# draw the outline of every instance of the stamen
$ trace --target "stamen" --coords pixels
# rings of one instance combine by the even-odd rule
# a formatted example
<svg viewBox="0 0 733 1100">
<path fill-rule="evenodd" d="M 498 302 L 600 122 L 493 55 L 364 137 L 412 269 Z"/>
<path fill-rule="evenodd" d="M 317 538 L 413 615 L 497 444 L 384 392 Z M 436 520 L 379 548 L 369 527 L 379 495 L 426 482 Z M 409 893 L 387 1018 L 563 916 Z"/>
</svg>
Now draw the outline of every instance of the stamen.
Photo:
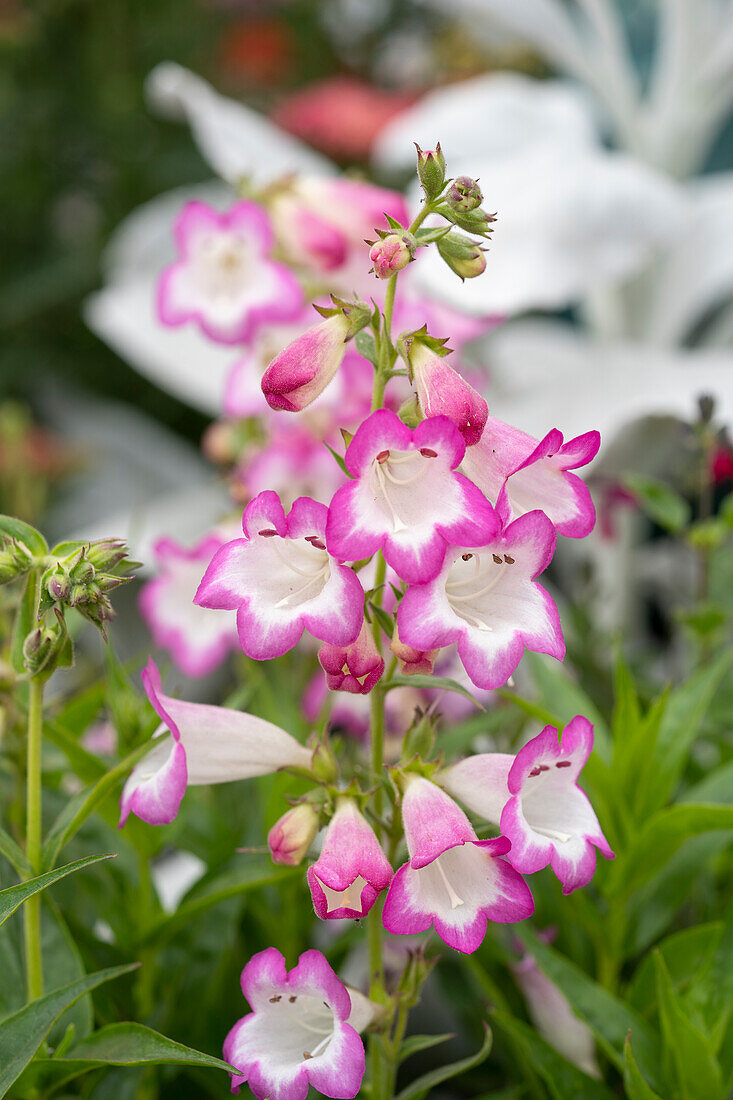
<svg viewBox="0 0 733 1100">
<path fill-rule="evenodd" d="M 472 559 L 473 555 L 473 554 L 469 553 L 465 553 L 461 555 L 462 560 L 466 562 Z"/>
<path fill-rule="evenodd" d="M 281 995 L 275 995 L 269 999 L 270 1003 L 277 1003 L 282 999 Z"/>
<path fill-rule="evenodd" d="M 292 560 L 283 554 L 278 544 L 273 544 L 273 549 L 282 562 L 290 569 L 297 574 L 305 578 L 315 577 L 319 574 L 310 571 L 304 570 L 294 564 Z M 323 567 L 322 567 L 317 571 L 320 572 Z"/>
<path fill-rule="evenodd" d="M 515 563 L 515 559 L 510 555 L 505 554 L 504 557 L 504 562 L 508 564 L 513 564 Z"/>
<path fill-rule="evenodd" d="M 274 606 L 275 610 L 284 606 L 292 599 L 302 594 L 325 577 L 329 571 L 329 566 L 327 562 L 316 575 L 302 574 L 311 578 L 304 584 L 278 601 Z"/>
<path fill-rule="evenodd" d="M 433 458 L 437 457 L 437 452 L 431 449 L 426 447 L 420 449 L 420 454 L 424 457 L 429 458 Z"/>
<path fill-rule="evenodd" d="M 313 1050 L 310 1056 L 315 1057 L 319 1055 L 326 1047 L 329 1043 L 333 1037 L 333 1032 L 330 1032 Z"/>
<path fill-rule="evenodd" d="M 529 826 L 536 832 L 550 839 L 556 840 L 562 843 L 569 841 L 574 836 L 572 834 L 549 828 L 541 827 L 534 825 Z"/>
<path fill-rule="evenodd" d="M 273 529 L 264 529 L 258 532 L 260 536 L 268 538 L 276 536 L 279 533 Z"/>
<path fill-rule="evenodd" d="M 390 453 L 389 448 L 380 452 L 376 456 L 376 461 L 381 464 L 385 461 L 390 458 Z"/>
<path fill-rule="evenodd" d="M 494 553 L 492 556 L 493 557 L 493 561 L 497 564 L 502 564 L 502 559 L 499 555 Z"/>
<path fill-rule="evenodd" d="M 376 474 L 378 486 L 391 514 L 395 532 L 406 529 L 406 525 L 401 519 L 397 513 L 391 500 L 388 495 L 384 478 L 384 471 L 378 461 L 374 467 Z"/>
<path fill-rule="evenodd" d="M 320 537 L 316 535 L 309 536 L 305 536 L 305 541 L 309 543 L 316 548 L 322 550 L 326 551 L 326 545 Z"/>
<path fill-rule="evenodd" d="M 556 768 L 566 768 L 572 766 L 572 761 L 560 761 L 555 764 Z"/>
<path fill-rule="evenodd" d="M 451 909 L 456 909 L 464 904 L 463 899 L 457 894 L 448 880 L 440 861 L 440 857 L 435 861 L 440 876 L 442 879 L 447 891 L 451 905 Z"/>
</svg>

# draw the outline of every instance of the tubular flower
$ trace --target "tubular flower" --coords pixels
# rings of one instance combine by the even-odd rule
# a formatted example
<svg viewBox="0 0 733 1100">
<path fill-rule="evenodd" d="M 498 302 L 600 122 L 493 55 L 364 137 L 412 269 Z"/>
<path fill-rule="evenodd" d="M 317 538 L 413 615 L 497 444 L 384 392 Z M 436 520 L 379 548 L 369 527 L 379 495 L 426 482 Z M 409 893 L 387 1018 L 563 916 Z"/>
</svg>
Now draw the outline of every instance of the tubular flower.
<svg viewBox="0 0 733 1100">
<path fill-rule="evenodd" d="M 330 554 L 326 548 L 325 533 L 327 508 L 307 497 L 297 498 L 287 518 L 277 494 L 269 490 L 259 494 L 245 508 L 242 524 L 245 537 L 225 544 L 214 556 L 197 591 L 195 602 L 204 607 L 236 610 L 240 643 L 245 653 L 253 659 L 264 660 L 282 655 L 297 643 L 305 629 L 321 640 L 337 645 L 347 645 L 357 638 L 363 619 L 363 590 L 355 573 Z"/>
<path fill-rule="evenodd" d="M 580 478 L 571 471 L 592 462 L 601 444 L 598 431 L 590 431 L 565 443 L 561 432 L 554 428 L 540 441 L 493 418 L 489 418 L 480 443 L 466 453 L 462 468 L 491 500 L 497 501 L 497 509 L 505 523 L 531 510 L 540 509 L 548 516 L 560 534 L 579 539 L 589 534 L 595 523 L 595 510 L 588 488 Z"/>
<path fill-rule="evenodd" d="M 420 406 L 425 416 L 446 415 L 455 423 L 462 435 L 467 448 L 466 457 L 471 452 L 467 449 L 477 444 L 481 438 L 488 416 L 488 405 L 484 398 L 447 363 L 444 356 L 439 355 L 419 340 L 413 340 L 409 353 L 409 363 Z M 485 492 L 482 485 L 469 473 L 470 478 Z M 462 465 L 468 470 L 465 458 Z"/>
<path fill-rule="evenodd" d="M 193 600 L 203 570 L 226 539 L 220 534 L 211 533 L 189 550 L 169 538 L 160 539 L 153 548 L 159 573 L 141 588 L 138 604 L 156 645 L 170 652 L 175 666 L 188 677 L 202 677 L 215 669 L 237 645 L 237 637 L 230 616 L 224 612 L 211 612 L 196 606 Z"/>
<path fill-rule="evenodd" d="M 397 657 L 402 675 L 431 675 L 439 649 L 422 650 L 406 645 L 400 638 L 396 626 L 390 645 L 391 652 Z"/>
<path fill-rule="evenodd" d="M 169 824 L 176 816 L 187 785 L 207 785 L 266 775 L 286 767 L 310 768 L 311 752 L 284 730 L 258 717 L 222 707 L 185 702 L 163 694 L 158 669 L 151 658 L 141 675 L 149 699 L 161 720 L 161 725 L 155 734 L 155 747 L 136 765 L 124 786 L 120 801 L 121 813 L 119 825 L 123 826 L 131 812 L 150 825 Z"/>
<path fill-rule="evenodd" d="M 364 1009 L 365 997 L 347 989 L 318 950 L 309 950 L 301 954 L 297 966 L 287 972 L 284 957 L 277 949 L 270 947 L 253 956 L 241 972 L 241 989 L 253 1012 L 238 1021 L 227 1035 L 223 1052 L 226 1061 L 240 1069 L 240 1074 L 232 1077 L 232 1091 L 237 1093 L 245 1082 L 257 1100 L 306 1100 L 310 1085 L 323 1096 L 349 1099 L 357 1096 L 365 1070 L 364 1047 L 358 1033 L 370 1020 Z"/>
<path fill-rule="evenodd" d="M 340 802 L 327 830 L 321 854 L 317 862 L 308 869 L 307 875 L 316 914 L 322 919 L 361 918 L 368 913 L 380 892 L 388 886 L 392 878 L 392 869 L 371 827 L 351 799 L 344 798 Z"/>
<path fill-rule="evenodd" d="M 479 841 L 465 814 L 447 794 L 429 780 L 410 775 L 402 804 L 402 817 L 410 860 L 395 873 L 384 904 L 384 926 L 392 934 L 416 934 L 432 927 L 447 945 L 463 953 L 471 953 L 479 947 L 485 936 L 488 922 L 509 923 L 526 919 L 535 911 L 533 898 L 522 876 L 501 857 L 509 851 L 509 841 L 502 837 Z"/>
<path fill-rule="evenodd" d="M 318 658 L 325 673 L 328 688 L 334 691 L 343 691 L 355 694 L 368 694 L 379 680 L 384 672 L 384 661 L 376 647 L 373 634 L 365 620 L 356 641 L 347 646 L 337 646 L 326 643 L 319 649 Z"/>
<path fill-rule="evenodd" d="M 193 201 L 184 206 L 174 226 L 174 232 L 179 258 L 163 272 L 158 285 L 157 301 L 159 318 L 166 325 L 177 326 L 193 320 L 210 339 L 227 345 L 247 341 L 261 323 L 287 321 L 296 317 L 301 309 L 303 297 L 298 281 L 288 268 L 270 259 L 273 246 L 273 234 L 267 215 L 259 205 L 246 201 L 238 202 L 222 215 L 201 201 Z"/>
<path fill-rule="evenodd" d="M 271 409 L 297 412 L 307 407 L 319 396 L 334 377 L 343 359 L 351 326 L 348 318 L 343 313 L 339 313 L 310 328 L 285 348 L 269 365 L 262 379 L 262 390 Z"/>
<path fill-rule="evenodd" d="M 498 521 L 491 504 L 469 480 L 455 471 L 465 452 L 465 445 L 457 428 L 446 416 L 435 417 L 422 421 L 413 432 L 392 412 L 384 409 L 374 412 L 358 429 L 345 454 L 346 467 L 354 479 L 339 489 L 331 502 L 326 531 L 331 551 L 347 560 L 366 559 L 382 547 L 386 561 L 405 580 L 419 584 L 430 580 L 440 572 L 449 544 L 480 545 L 497 535 Z"/>
<path fill-rule="evenodd" d="M 596 847 L 608 860 L 614 857 L 589 800 L 578 784 L 578 777 L 593 748 L 593 727 L 585 717 L 577 716 L 566 725 L 559 743 L 557 729 L 548 725 L 514 757 L 507 754 L 483 754 L 471 757 L 449 768 L 440 778 L 441 785 L 479 815 L 500 825 L 502 833 L 511 841 L 510 863 L 523 874 L 532 873 L 550 865 L 563 886 L 563 893 L 567 894 L 591 882 L 596 866 Z"/>
<path fill-rule="evenodd" d="M 552 524 L 542 512 L 533 511 L 513 522 L 495 539 L 477 548 L 453 546 L 446 557 L 441 573 L 429 583 L 410 586 L 398 607 L 398 626 L 401 638 L 406 644 L 425 649 L 457 644 L 458 655 L 473 684 L 480 688 L 493 689 L 504 685 L 518 665 L 525 648 L 563 659 L 565 648 L 557 609 L 549 594 L 534 580 L 549 565 L 557 539 Z"/>
</svg>

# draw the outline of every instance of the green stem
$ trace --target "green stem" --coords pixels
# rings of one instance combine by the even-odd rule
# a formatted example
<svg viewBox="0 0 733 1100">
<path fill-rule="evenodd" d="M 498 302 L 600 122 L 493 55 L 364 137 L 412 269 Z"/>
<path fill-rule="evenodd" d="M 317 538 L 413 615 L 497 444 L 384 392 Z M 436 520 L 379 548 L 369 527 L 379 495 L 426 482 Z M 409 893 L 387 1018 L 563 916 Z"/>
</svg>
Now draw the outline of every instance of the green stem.
<svg viewBox="0 0 733 1100">
<path fill-rule="evenodd" d="M 26 810 L 26 854 L 34 875 L 39 875 L 41 868 L 42 832 L 42 739 L 43 677 L 33 677 L 29 683 L 29 695 L 27 739 Z M 27 995 L 30 1002 L 43 994 L 42 951 L 41 942 L 41 894 L 38 893 L 27 900 L 24 907 L 24 925 Z"/>
</svg>

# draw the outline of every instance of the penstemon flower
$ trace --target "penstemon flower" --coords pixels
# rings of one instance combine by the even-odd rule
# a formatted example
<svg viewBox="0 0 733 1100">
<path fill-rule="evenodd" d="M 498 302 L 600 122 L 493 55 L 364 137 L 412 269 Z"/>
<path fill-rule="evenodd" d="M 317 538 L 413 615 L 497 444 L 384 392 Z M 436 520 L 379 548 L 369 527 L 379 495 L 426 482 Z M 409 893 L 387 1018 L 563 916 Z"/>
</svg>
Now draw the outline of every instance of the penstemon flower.
<svg viewBox="0 0 733 1100">
<path fill-rule="evenodd" d="M 139 599 L 140 610 L 152 634 L 155 644 L 169 651 L 177 668 L 186 675 L 193 677 L 205 676 L 219 665 L 237 645 L 237 635 L 229 615 L 224 611 L 213 613 L 194 604 L 193 599 L 203 570 L 226 539 L 223 534 L 215 532 L 206 536 L 189 550 L 170 538 L 159 539 L 153 548 L 158 574 L 141 588 Z"/>
<path fill-rule="evenodd" d="M 336 492 L 329 509 L 326 535 L 332 552 L 346 560 L 357 560 L 371 556 L 381 547 L 387 562 L 402 579 L 417 583 L 429 581 L 439 573 L 449 544 L 481 545 L 497 535 L 498 521 L 491 505 L 477 487 L 456 470 L 465 453 L 465 445 L 458 429 L 447 417 L 435 417 L 422 421 L 413 432 L 389 409 L 374 412 L 357 431 L 346 452 L 345 461 L 353 480 Z"/>
<path fill-rule="evenodd" d="M 440 650 L 436 649 L 425 650 L 406 645 L 399 637 L 397 626 L 396 625 L 390 644 L 390 649 L 399 662 L 401 672 L 405 675 L 428 675 L 432 673 L 437 655 Z"/>
<path fill-rule="evenodd" d="M 564 443 L 562 433 L 554 428 L 540 441 L 493 418 L 488 418 L 482 440 L 473 449 L 467 450 L 462 466 L 466 473 L 496 505 L 504 523 L 529 511 L 540 509 L 550 518 L 560 535 L 581 539 L 590 533 L 595 523 L 595 510 L 587 485 L 572 471 L 591 462 L 599 450 L 600 438 L 598 431 L 591 431 Z"/>
<path fill-rule="evenodd" d="M 432 926 L 443 941 L 456 950 L 472 954 L 485 938 L 488 920 L 501 923 L 516 922 L 531 916 L 534 910 L 533 898 L 522 876 L 502 858 L 510 849 L 509 841 L 502 837 L 479 841 L 466 815 L 446 793 L 427 779 L 408 775 L 402 805 L 402 819 L 410 860 L 395 873 L 386 898 L 383 915 L 385 928 L 393 934 L 412 934 L 425 931 Z"/>
<path fill-rule="evenodd" d="M 242 523 L 244 538 L 227 543 L 217 551 L 200 584 L 195 600 L 200 606 L 236 610 L 240 643 L 246 655 L 258 660 L 270 659 L 286 652 L 296 644 L 306 628 L 318 639 L 337 645 L 345 645 L 356 640 L 363 620 L 363 591 L 356 574 L 328 552 L 325 539 L 327 510 L 325 506 L 305 497 L 297 499 L 287 517 L 276 493 L 266 491 L 259 494 L 245 509 Z"/>
<path fill-rule="evenodd" d="M 326 675 L 327 684 L 330 690 L 348 692 L 352 694 L 368 694 L 379 680 L 384 672 L 384 661 L 376 647 L 373 634 L 365 620 L 356 640 L 347 646 L 338 646 L 326 643 L 319 650 L 318 659 Z"/>
<path fill-rule="evenodd" d="M 339 801 L 337 809 L 327 829 L 320 857 L 308 870 L 307 876 L 316 913 L 321 919 L 360 918 L 368 913 L 380 892 L 388 886 L 392 878 L 392 867 L 384 854 L 372 829 L 352 799 L 344 798 Z"/>
<path fill-rule="evenodd" d="M 478 547 L 468 545 L 449 548 L 440 574 L 428 583 L 410 586 L 398 608 L 398 628 L 402 641 L 419 649 L 430 649 L 456 643 L 459 657 L 473 683 L 478 687 L 492 689 L 504 685 L 518 665 L 525 648 L 563 659 L 565 648 L 557 609 L 551 597 L 535 579 L 548 565 L 555 549 L 556 535 L 552 524 L 542 512 L 533 511 L 514 521 L 497 537 Z"/>
<path fill-rule="evenodd" d="M 151 658 L 142 673 L 145 690 L 162 723 L 155 735 L 156 745 L 133 770 L 125 784 L 120 801 L 120 828 L 132 813 L 153 826 L 174 821 L 188 785 L 207 785 L 266 775 L 287 767 L 310 769 L 312 753 L 285 731 L 256 716 L 221 707 L 186 702 L 163 694 L 158 670 Z"/>
<path fill-rule="evenodd" d="M 245 1082 L 257 1100 L 305 1100 L 310 1086 L 326 1097 L 351 1098 L 357 1097 L 365 1070 L 364 1047 L 358 1033 L 369 1021 L 371 1013 L 365 1010 L 365 998 L 347 989 L 318 950 L 308 950 L 300 956 L 297 966 L 287 972 L 284 957 L 277 949 L 270 947 L 253 956 L 241 972 L 241 988 L 253 1011 L 233 1025 L 224 1044 L 224 1058 L 241 1072 L 232 1078 L 232 1091 L 237 1093 Z"/>
<path fill-rule="evenodd" d="M 294 412 L 304 409 L 321 394 L 334 377 L 345 354 L 350 327 L 349 319 L 341 312 L 308 329 L 290 344 L 270 363 L 262 379 L 261 387 L 268 404 L 272 409 Z"/>
<path fill-rule="evenodd" d="M 609 860 L 614 857 L 588 798 L 578 785 L 579 775 L 593 748 L 593 726 L 584 716 L 576 716 L 566 726 L 558 744 L 558 730 L 549 726 L 524 746 L 515 757 L 505 754 L 485 754 L 469 757 L 450 768 L 439 777 L 440 784 L 477 814 L 500 825 L 502 832 L 511 842 L 510 863 L 525 875 L 550 865 L 562 884 L 565 895 L 588 884 L 594 875 L 597 849 Z"/>
<path fill-rule="evenodd" d="M 286 812 L 269 831 L 267 841 L 271 856 L 274 862 L 289 866 L 297 866 L 302 862 L 316 837 L 318 830 L 319 817 L 314 807 L 306 802 L 301 802 Z"/>
<path fill-rule="evenodd" d="M 262 322 L 277 323 L 294 319 L 301 310 L 303 297 L 299 282 L 288 268 L 272 260 L 273 234 L 266 212 L 254 202 L 238 202 L 222 215 L 199 200 L 184 206 L 175 224 L 174 230 L 179 258 L 163 272 L 158 285 L 158 315 L 163 324 L 175 326 L 194 320 L 210 339 L 227 344 L 235 344 L 248 340 Z"/>
<path fill-rule="evenodd" d="M 427 417 L 445 414 L 455 423 L 464 439 L 468 456 L 470 448 L 478 443 L 481 438 L 488 416 L 488 405 L 484 398 L 456 371 L 445 360 L 445 351 L 439 355 L 440 348 L 431 347 L 430 343 L 440 344 L 438 341 L 424 342 L 417 333 L 406 339 L 406 355 L 422 412 Z M 464 458 L 463 466 L 473 481 L 489 496 L 484 487 L 473 475 L 473 465 L 470 470 Z"/>
</svg>

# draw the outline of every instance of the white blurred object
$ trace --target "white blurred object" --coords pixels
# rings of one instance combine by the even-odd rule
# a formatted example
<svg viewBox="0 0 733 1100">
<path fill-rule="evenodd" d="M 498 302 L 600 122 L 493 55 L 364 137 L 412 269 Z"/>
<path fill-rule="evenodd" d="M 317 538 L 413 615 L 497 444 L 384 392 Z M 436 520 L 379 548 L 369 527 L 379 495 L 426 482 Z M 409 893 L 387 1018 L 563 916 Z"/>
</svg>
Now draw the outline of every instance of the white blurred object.
<svg viewBox="0 0 733 1100">
<path fill-rule="evenodd" d="M 164 856 L 152 865 L 151 874 L 154 886 L 165 913 L 173 913 L 188 890 L 200 879 L 207 869 L 206 863 L 198 857 L 185 850 L 178 850 Z"/>
</svg>

